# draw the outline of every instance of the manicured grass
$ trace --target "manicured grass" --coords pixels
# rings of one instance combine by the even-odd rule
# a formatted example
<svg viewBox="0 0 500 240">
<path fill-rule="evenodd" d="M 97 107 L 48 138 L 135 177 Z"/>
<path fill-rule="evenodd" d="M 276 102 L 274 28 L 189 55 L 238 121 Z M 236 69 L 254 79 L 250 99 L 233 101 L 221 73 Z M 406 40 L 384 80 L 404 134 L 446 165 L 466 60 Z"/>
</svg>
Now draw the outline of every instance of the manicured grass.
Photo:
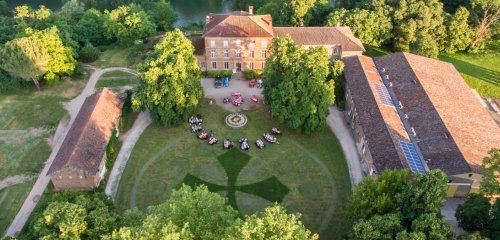
<svg viewBox="0 0 500 240">
<path fill-rule="evenodd" d="M 171 191 L 183 183 L 191 185 L 206 183 L 211 189 L 231 198 L 234 191 L 234 204 L 244 214 L 249 214 L 271 205 L 275 201 L 281 202 L 289 211 L 302 213 L 305 224 L 314 231 L 322 230 L 320 234 L 322 239 L 338 239 L 349 226 L 341 212 L 346 203 L 351 187 L 347 165 L 338 141 L 328 129 L 309 135 L 305 135 L 283 128 L 284 136 L 278 136 L 280 145 L 267 144 L 264 150 L 257 149 L 254 143 L 255 139 L 259 138 L 272 127 L 282 127 L 270 118 L 268 109 L 262 108 L 243 112 L 248 118 L 247 126 L 237 129 L 226 127 L 224 120 L 228 112 L 219 107 L 206 104 L 199 110 L 204 118 L 204 126 L 207 131 L 213 129 L 219 140 L 218 145 L 212 146 L 205 141 L 198 140 L 190 131 L 188 124 L 167 128 L 154 124 L 147 128 L 135 146 L 121 180 L 116 199 L 116 205 L 119 210 L 137 207 L 143 210 L 150 205 L 161 203 L 168 199 Z M 251 149 L 243 153 L 237 150 L 229 151 L 222 148 L 223 139 L 230 138 L 238 148 L 237 140 L 243 137 L 249 138 Z"/>
<path fill-rule="evenodd" d="M 118 71 L 112 71 L 103 74 L 100 79 L 108 79 L 125 78 L 134 77 L 134 78 L 136 77 L 131 74 L 126 72 Z"/>
<path fill-rule="evenodd" d="M 138 83 L 136 82 L 138 81 L 134 78 L 126 78 L 124 79 L 112 79 L 108 80 L 102 79 L 97 82 L 95 88 L 97 89 L 105 87 L 112 88 L 124 86 L 134 84 Z"/>
<path fill-rule="evenodd" d="M 495 51 L 489 51 L 491 52 L 474 54 L 467 53 L 445 54 L 440 54 L 439 59 L 452 63 L 457 69 L 470 87 L 477 90 L 479 94 L 483 97 L 500 98 L 500 55 Z"/>
<path fill-rule="evenodd" d="M 24 183 L 13 186 L 0 190 L 0 236 L 2 236 L 10 224 L 11 221 L 14 217 L 24 201 L 25 198 L 28 194 L 34 182 L 35 181 L 30 181 Z"/>
<path fill-rule="evenodd" d="M 123 46 L 113 46 L 101 53 L 100 58 L 92 64 L 100 68 L 113 67 L 130 67 L 134 65 L 137 61 L 138 56 L 133 56 L 132 49 L 131 47 L 121 47 Z"/>
<path fill-rule="evenodd" d="M 364 55 L 372 57 L 375 57 L 384 55 L 392 53 L 392 51 L 384 47 L 378 47 L 367 45 L 365 45 L 365 50 Z"/>
<path fill-rule="evenodd" d="M 139 114 L 138 112 L 135 112 L 130 109 L 128 110 L 122 111 L 122 115 L 120 121 L 120 131 L 124 132 L 124 133 L 131 129 L 133 125 Z"/>
</svg>

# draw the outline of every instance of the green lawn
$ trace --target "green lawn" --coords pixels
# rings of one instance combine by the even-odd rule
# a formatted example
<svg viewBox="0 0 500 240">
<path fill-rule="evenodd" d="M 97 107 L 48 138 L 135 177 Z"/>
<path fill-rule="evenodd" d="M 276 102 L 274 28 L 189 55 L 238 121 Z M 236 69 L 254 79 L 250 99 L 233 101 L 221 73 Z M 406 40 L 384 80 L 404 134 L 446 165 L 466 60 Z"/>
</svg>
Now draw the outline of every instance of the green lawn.
<svg viewBox="0 0 500 240">
<path fill-rule="evenodd" d="M 93 63 L 92 64 L 100 68 L 113 67 L 131 67 L 137 63 L 138 57 L 134 53 L 133 55 L 132 47 L 124 47 L 116 45 L 118 46 L 113 46 L 102 52 L 98 60 Z"/>
<path fill-rule="evenodd" d="M 6 93 L 0 93 L 0 181 L 8 176 L 13 176 L 21 174 L 32 175 L 37 175 L 43 167 L 45 162 L 51 153 L 51 149 L 48 141 L 52 136 L 60 120 L 66 116 L 67 112 L 63 107 L 62 103 L 71 99 L 81 92 L 87 81 L 66 81 L 56 86 L 43 86 L 43 91 L 37 92 L 33 89 L 28 89 L 18 90 Z M 18 210 L 31 188 L 33 180 L 25 183 L 13 186 L 0 190 L 0 236 L 4 231 Z"/>
<path fill-rule="evenodd" d="M 134 78 L 125 78 L 123 79 L 102 79 L 98 81 L 95 87 L 97 89 L 105 87 L 112 88 L 120 87 L 137 83 L 137 80 Z"/>
<path fill-rule="evenodd" d="M 500 57 L 498 53 L 498 47 L 493 46 L 489 46 L 490 48 L 484 53 L 479 53 L 475 54 L 471 53 L 441 54 L 437 57 L 441 60 L 452 63 L 461 74 L 464 79 L 469 86 L 477 91 L 483 97 L 500 98 Z M 392 51 L 386 48 L 369 46 L 365 46 L 366 50 L 365 55 L 375 57 L 392 53 Z"/>
<path fill-rule="evenodd" d="M 216 146 L 211 146 L 207 143 L 197 139 L 190 131 L 187 123 L 180 126 L 167 128 L 154 124 L 147 128 L 134 148 L 119 186 L 116 202 L 117 208 L 122 211 L 129 208 L 138 207 L 144 210 L 147 206 L 164 202 L 169 196 L 172 190 L 183 183 L 191 185 L 205 183 L 213 190 L 229 197 L 230 203 L 234 205 L 244 214 L 252 213 L 283 199 L 282 203 L 289 211 L 302 213 L 305 224 L 314 231 L 320 230 L 321 239 L 338 239 L 350 225 L 341 214 L 342 208 L 346 203 L 351 188 L 348 168 L 338 141 L 328 129 L 311 135 L 305 135 L 284 129 L 284 135 L 279 137 L 279 145 L 267 144 L 264 150 L 258 150 L 254 144 L 255 139 L 259 138 L 272 127 L 279 126 L 271 119 L 267 110 L 263 108 L 244 112 L 248 118 L 247 126 L 239 129 L 233 129 L 225 126 L 224 119 L 228 112 L 216 106 L 205 105 L 200 111 L 204 118 L 206 130 L 213 129 L 220 141 Z M 229 138 L 234 141 L 246 136 L 251 141 L 251 150 L 244 152 L 222 150 L 222 139 Z"/>
<path fill-rule="evenodd" d="M 131 109 L 127 110 L 122 111 L 122 113 L 120 121 L 120 131 L 125 132 L 127 132 L 133 125 L 139 114 L 138 112 L 131 111 L 133 110 Z"/>
</svg>

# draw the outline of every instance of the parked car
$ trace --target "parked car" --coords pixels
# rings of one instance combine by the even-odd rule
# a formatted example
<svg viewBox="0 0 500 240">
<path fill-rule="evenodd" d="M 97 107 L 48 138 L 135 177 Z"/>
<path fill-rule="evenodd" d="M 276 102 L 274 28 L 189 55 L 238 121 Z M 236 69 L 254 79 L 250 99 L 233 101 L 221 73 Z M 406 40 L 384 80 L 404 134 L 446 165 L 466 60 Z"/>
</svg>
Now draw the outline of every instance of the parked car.
<svg viewBox="0 0 500 240">
<path fill-rule="evenodd" d="M 214 87 L 217 88 L 221 88 L 223 85 L 223 79 L 221 78 L 216 78 L 214 82 Z"/>
</svg>

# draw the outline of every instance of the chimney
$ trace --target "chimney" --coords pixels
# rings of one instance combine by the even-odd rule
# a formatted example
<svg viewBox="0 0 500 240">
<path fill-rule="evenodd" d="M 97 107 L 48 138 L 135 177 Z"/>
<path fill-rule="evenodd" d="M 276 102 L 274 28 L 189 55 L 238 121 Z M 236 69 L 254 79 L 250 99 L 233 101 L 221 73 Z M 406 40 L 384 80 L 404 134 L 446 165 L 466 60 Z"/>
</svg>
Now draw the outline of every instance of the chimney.
<svg viewBox="0 0 500 240">
<path fill-rule="evenodd" d="M 208 24 L 209 23 L 211 18 L 210 15 L 207 15 L 206 18 L 206 24 Z"/>
<path fill-rule="evenodd" d="M 249 15 L 253 15 L 254 6 L 250 5 L 249 8 Z"/>
</svg>

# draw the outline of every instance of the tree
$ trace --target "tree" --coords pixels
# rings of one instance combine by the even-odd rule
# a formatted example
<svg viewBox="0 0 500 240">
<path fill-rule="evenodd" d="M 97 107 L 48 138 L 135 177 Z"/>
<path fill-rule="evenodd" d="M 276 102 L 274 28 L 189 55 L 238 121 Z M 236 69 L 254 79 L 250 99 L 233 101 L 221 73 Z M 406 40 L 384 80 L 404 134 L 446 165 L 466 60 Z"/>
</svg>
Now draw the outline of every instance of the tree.
<svg viewBox="0 0 500 240">
<path fill-rule="evenodd" d="M 440 216 L 436 215 L 441 213 L 427 213 L 420 216 L 413 221 L 412 226 L 412 230 L 415 232 L 420 232 L 425 234 L 427 239 L 441 239 L 454 240 L 455 237 L 450 225 L 443 219 Z"/>
<path fill-rule="evenodd" d="M 392 214 L 378 215 L 374 216 L 368 220 L 362 220 L 354 225 L 353 228 L 352 239 L 359 240 L 388 239 L 395 239 L 396 235 L 400 232 L 404 230 L 404 228 L 401 224 L 401 220 L 398 214 L 390 213 Z"/>
<path fill-rule="evenodd" d="M 231 230 L 229 235 L 228 240 L 232 240 L 277 239 L 290 240 L 294 239 L 313 240 L 319 239 L 317 234 L 312 234 L 303 224 L 300 220 L 300 214 L 288 214 L 280 205 L 273 205 L 275 206 L 266 208 L 263 213 L 251 215 L 244 220 L 237 223 L 235 227 Z"/>
<path fill-rule="evenodd" d="M 4 70 L 14 77 L 33 82 L 39 91 L 40 89 L 39 78 L 47 72 L 50 56 L 43 43 L 30 36 L 16 39 L 8 42 L 0 49 L 0 59 L 4 59 L 0 63 L 0 68 Z"/>
<path fill-rule="evenodd" d="M 1 0 L 0 3 L 0 16 L 9 16 L 9 18 L 12 14 L 7 2 L 5 0 Z"/>
<path fill-rule="evenodd" d="M 79 205 L 66 202 L 54 202 L 49 204 L 47 208 L 43 212 L 42 217 L 38 218 L 34 226 L 34 230 L 39 239 L 81 239 L 82 234 L 87 228 L 87 224 L 85 220 L 87 213 L 85 208 Z"/>
<path fill-rule="evenodd" d="M 149 213 L 148 217 L 156 218 L 155 222 L 166 222 L 171 221 L 171 223 L 177 226 L 187 226 L 194 239 L 220 239 L 226 236 L 228 228 L 233 225 L 239 213 L 227 204 L 227 199 L 216 193 L 210 192 L 206 186 L 200 186 L 193 190 L 191 187 L 183 185 L 179 190 L 174 190 L 166 203 L 147 208 Z"/>
<path fill-rule="evenodd" d="M 464 7 L 459 7 L 453 15 L 447 17 L 446 26 L 447 30 L 446 39 L 445 51 L 448 53 L 454 53 L 457 51 L 462 51 L 466 49 L 470 45 L 473 36 L 473 32 L 468 23 L 469 15 L 469 11 Z"/>
<path fill-rule="evenodd" d="M 266 80 L 265 84 L 264 93 L 265 98 L 272 110 L 272 115 L 277 118 L 278 122 L 283 123 L 292 128 L 296 129 L 309 133 L 317 130 L 325 125 L 326 118 L 329 113 L 328 109 L 334 101 L 334 83 L 328 77 L 330 73 L 329 68 L 330 61 L 326 51 L 323 47 L 319 47 L 307 50 L 295 44 L 289 36 L 284 38 L 276 38 L 270 46 L 270 50 L 273 54 L 267 60 L 263 76 Z M 309 96 L 317 96 L 312 98 Z"/>
<path fill-rule="evenodd" d="M 203 96 L 203 90 L 200 83 L 201 75 L 201 71 L 194 55 L 194 49 L 191 43 L 180 30 L 177 29 L 167 33 L 162 41 L 156 45 L 152 51 L 148 53 L 146 61 L 138 67 L 139 77 L 139 85 L 134 95 L 132 102 L 135 111 L 147 108 L 150 112 L 153 119 L 163 125 L 170 125 L 182 122 L 192 115 L 200 103 Z"/>
<path fill-rule="evenodd" d="M 279 3 L 272 1 L 267 3 L 261 7 L 257 9 L 256 14 L 262 15 L 266 14 L 270 14 L 273 18 L 273 24 L 277 26 L 279 26 L 283 25 L 282 21 L 281 20 L 281 6 Z"/>
<path fill-rule="evenodd" d="M 362 181 L 357 184 L 348 202 L 347 214 L 352 221 L 356 221 L 360 219 L 368 219 L 375 215 L 381 215 L 392 212 L 398 207 L 395 199 L 397 194 L 407 187 L 409 180 L 409 171 L 405 170 L 397 171 L 392 171 L 386 170 L 381 173 L 377 179 L 368 178 L 363 178 Z"/>
<path fill-rule="evenodd" d="M 490 150 L 489 153 L 490 157 L 484 157 L 482 166 L 483 174 L 480 187 L 481 190 L 484 194 L 493 196 L 500 194 L 500 180 L 498 176 L 500 176 L 500 149 L 495 148 Z"/>
<path fill-rule="evenodd" d="M 500 1 L 496 0 L 470 0 L 472 17 L 475 23 L 475 33 L 471 44 L 471 48 L 474 52 L 484 47 L 484 43 L 491 35 L 491 31 L 494 25 L 498 25 L 498 21 L 500 17 Z"/>
<path fill-rule="evenodd" d="M 488 199 L 480 194 L 471 193 L 467 197 L 467 201 L 457 207 L 455 215 L 460 226 L 464 229 L 468 231 L 481 231 L 488 227 L 491 221 L 490 214 L 490 209 L 491 207 Z"/>
<path fill-rule="evenodd" d="M 170 3 L 171 2 L 166 2 L 165 0 L 161 0 L 155 3 L 154 2 L 154 7 L 151 11 L 151 15 L 158 29 L 162 31 L 168 31 L 172 30 L 173 26 L 173 25 L 177 19 L 177 17 Z"/>
<path fill-rule="evenodd" d="M 391 29 L 392 31 L 392 24 L 390 20 L 387 16 L 379 14 L 376 12 L 363 9 L 354 9 L 350 10 L 342 9 L 336 9 L 328 16 L 326 25 L 331 26 L 335 26 L 338 24 L 349 26 L 353 32 L 363 43 L 374 46 L 379 46 L 387 42 L 392 36 Z"/>
<path fill-rule="evenodd" d="M 309 13 L 310 9 L 313 7 L 317 0 L 283 0 L 281 6 L 281 12 L 280 17 L 282 21 L 285 25 L 294 26 L 304 26 L 308 25 L 308 23 L 311 17 Z"/>
<path fill-rule="evenodd" d="M 75 35 L 78 41 L 82 44 L 86 43 L 88 40 L 92 45 L 97 46 L 103 45 L 109 43 L 113 36 L 108 34 L 107 29 L 105 25 L 106 20 L 106 16 L 102 14 L 99 10 L 93 9 L 89 9 L 84 12 L 81 18 L 78 22 L 74 27 Z"/>
<path fill-rule="evenodd" d="M 147 218 L 141 226 L 136 228 L 124 227 L 114 231 L 111 236 L 104 237 L 105 240 L 131 240 L 135 239 L 150 240 L 164 239 L 173 240 L 189 240 L 194 239 L 192 235 L 189 231 L 188 224 L 181 228 L 175 225 L 170 221 L 166 222 L 162 222 L 159 218 L 153 216 Z"/>
<path fill-rule="evenodd" d="M 61 8 L 61 12 L 62 12 L 71 16 L 83 14 L 84 10 L 85 12 L 85 7 L 84 3 L 83 3 L 78 0 L 68 0 Z"/>
<path fill-rule="evenodd" d="M 416 40 L 411 44 L 411 51 L 417 54 L 428 57 L 435 58 L 438 56 L 439 52 L 439 47 L 438 43 L 435 38 L 429 34 L 422 32 L 417 32 L 416 36 Z"/>
<path fill-rule="evenodd" d="M 0 16 L 0 44 L 3 44 L 9 41 L 14 39 L 16 36 L 16 23 L 14 19 L 12 17 Z"/>
<path fill-rule="evenodd" d="M 408 224 L 420 216 L 427 213 L 439 213 L 446 195 L 446 186 L 448 181 L 446 176 L 441 170 L 432 170 L 425 174 L 417 174 L 415 177 L 397 196 L 401 211 L 404 223 Z"/>
<path fill-rule="evenodd" d="M 83 48 L 80 51 L 79 57 L 82 62 L 92 62 L 96 61 L 99 57 L 100 53 L 100 50 L 92 45 L 90 42 L 87 42 Z"/>
<path fill-rule="evenodd" d="M 490 240 L 489 238 L 481 236 L 482 235 L 478 232 L 474 232 L 472 233 L 467 233 L 460 236 L 459 237 L 458 239 L 461 240 Z"/>
<path fill-rule="evenodd" d="M 328 0 L 316 0 L 316 2 L 312 8 L 308 10 L 311 17 L 311 18 L 308 24 L 310 26 L 324 26 L 328 16 L 333 10 L 333 8 Z"/>
<path fill-rule="evenodd" d="M 156 32 L 156 28 L 155 24 L 151 21 L 150 16 L 144 11 L 140 5 L 135 4 L 131 4 L 126 6 L 121 6 L 111 11 L 112 12 L 107 11 L 105 12 L 108 17 L 105 25 L 107 28 L 110 35 L 115 36 L 119 43 L 125 45 L 130 45 L 136 40 L 142 39 L 151 35 Z"/>
<path fill-rule="evenodd" d="M 409 233 L 405 231 L 403 231 L 398 233 L 395 239 L 398 240 L 427 240 L 426 236 L 424 233 L 420 232 L 411 232 Z"/>
</svg>

